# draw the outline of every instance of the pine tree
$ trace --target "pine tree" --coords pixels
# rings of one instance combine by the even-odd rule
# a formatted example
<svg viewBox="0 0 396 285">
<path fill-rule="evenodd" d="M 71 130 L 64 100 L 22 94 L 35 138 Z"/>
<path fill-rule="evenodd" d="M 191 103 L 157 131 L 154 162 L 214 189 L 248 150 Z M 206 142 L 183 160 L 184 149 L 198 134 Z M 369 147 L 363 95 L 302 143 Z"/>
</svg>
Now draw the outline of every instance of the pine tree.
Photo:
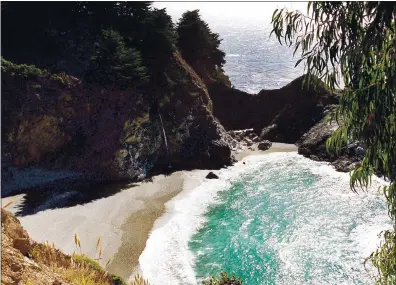
<svg viewBox="0 0 396 285">
<path fill-rule="evenodd" d="M 120 34 L 113 30 L 104 30 L 95 45 L 95 49 L 94 54 L 91 58 L 90 64 L 84 79 L 89 82 L 94 82 L 106 86 L 122 88 L 135 87 L 139 86 L 147 81 L 147 75 L 145 67 L 142 64 L 140 52 L 126 46 Z"/>
<path fill-rule="evenodd" d="M 213 74 L 217 67 L 221 69 L 225 62 L 225 53 L 219 49 L 221 41 L 218 34 L 211 31 L 207 23 L 201 19 L 198 9 L 193 11 L 188 11 L 184 13 L 179 21 L 177 28 L 178 39 L 177 46 L 185 59 L 192 67 L 198 71 L 206 71 Z"/>
</svg>

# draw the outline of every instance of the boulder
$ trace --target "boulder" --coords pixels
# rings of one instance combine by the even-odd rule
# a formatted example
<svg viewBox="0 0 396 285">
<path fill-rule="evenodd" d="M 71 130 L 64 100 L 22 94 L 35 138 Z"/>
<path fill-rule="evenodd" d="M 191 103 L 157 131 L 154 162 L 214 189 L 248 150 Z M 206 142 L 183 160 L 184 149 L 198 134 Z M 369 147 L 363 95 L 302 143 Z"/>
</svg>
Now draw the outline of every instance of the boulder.
<svg viewBox="0 0 396 285">
<path fill-rule="evenodd" d="M 272 142 L 268 141 L 269 140 L 265 140 L 261 142 L 260 142 L 257 147 L 258 147 L 259 150 L 263 150 L 263 151 L 267 150 L 272 146 Z"/>
<path fill-rule="evenodd" d="M 331 163 L 335 168 L 337 171 L 344 172 L 349 172 L 355 169 L 360 163 L 360 162 L 350 157 L 346 156 L 342 156 L 340 157 Z"/>
<path fill-rule="evenodd" d="M 320 161 L 320 159 L 315 155 L 310 155 L 309 158 L 315 161 Z"/>
<path fill-rule="evenodd" d="M 205 178 L 208 179 L 219 179 L 219 178 L 215 173 L 211 172 L 209 172 Z"/>
<path fill-rule="evenodd" d="M 312 155 L 316 156 L 317 160 L 324 160 L 328 161 L 332 159 L 332 155 L 328 153 L 325 145 L 327 140 L 331 135 L 338 127 L 338 124 L 335 122 L 329 122 L 325 120 L 322 120 L 308 131 L 307 133 L 303 135 L 297 143 L 298 147 L 298 153 L 308 157 Z"/>
<path fill-rule="evenodd" d="M 364 148 L 357 142 L 349 144 L 348 146 L 341 150 L 339 154 L 331 153 L 328 152 L 326 146 L 326 141 L 339 126 L 336 122 L 329 122 L 325 119 L 323 119 L 313 127 L 305 134 L 302 137 L 297 143 L 298 147 L 298 153 L 315 161 L 326 161 L 331 163 L 337 171 L 348 172 L 354 169 L 360 162 L 364 155 Z"/>
</svg>

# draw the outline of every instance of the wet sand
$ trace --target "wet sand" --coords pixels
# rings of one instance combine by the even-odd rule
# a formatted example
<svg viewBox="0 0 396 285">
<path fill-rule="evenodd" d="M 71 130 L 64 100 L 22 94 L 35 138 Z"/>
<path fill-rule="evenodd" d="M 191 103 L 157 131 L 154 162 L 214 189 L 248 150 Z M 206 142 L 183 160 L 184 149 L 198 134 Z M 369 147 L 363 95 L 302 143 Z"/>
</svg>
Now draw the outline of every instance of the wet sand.
<svg viewBox="0 0 396 285">
<path fill-rule="evenodd" d="M 74 233 L 77 233 L 81 241 L 82 252 L 92 258 L 96 258 L 96 241 L 100 235 L 102 239 L 103 255 L 99 262 L 110 272 L 122 276 L 126 281 L 133 273 L 138 271 L 138 260 L 146 245 L 147 240 L 155 220 L 165 213 L 165 203 L 173 198 L 184 190 L 190 190 L 198 186 L 205 178 L 209 170 L 194 170 L 192 171 L 179 171 L 167 176 L 161 175 L 153 177 L 152 181 L 133 184 L 116 194 L 105 198 L 99 199 L 83 205 L 42 211 L 35 214 L 19 218 L 23 226 L 27 231 L 32 239 L 39 242 L 53 241 L 58 248 L 68 254 L 72 254 L 76 249 L 73 238 Z M 274 143 L 268 151 L 246 150 L 234 154 L 238 162 L 251 155 L 262 155 L 273 152 L 296 151 L 296 145 Z M 11 197 L 2 200 L 2 206 L 11 201 L 15 202 L 6 209 L 16 213 L 19 204 L 24 202 L 24 194 Z"/>
<path fill-rule="evenodd" d="M 146 245 L 146 242 L 156 220 L 165 213 L 165 203 L 173 198 L 183 190 L 193 189 L 198 186 L 208 173 L 208 170 L 196 170 L 192 171 L 184 171 L 175 173 L 161 181 L 154 181 L 140 187 L 159 187 L 161 190 L 154 195 L 149 197 L 145 200 L 146 205 L 144 209 L 138 211 L 127 218 L 121 229 L 123 232 L 121 244 L 107 268 L 111 272 L 123 277 L 126 281 L 135 272 L 139 271 L 138 267 L 139 257 Z"/>
<path fill-rule="evenodd" d="M 237 160 L 240 161 L 244 158 L 251 155 L 261 155 L 270 153 L 275 152 L 286 152 L 297 151 L 297 146 L 293 144 L 277 143 L 272 143 L 272 144 L 271 148 L 265 151 L 258 150 L 257 147 L 257 143 L 252 146 L 255 150 L 246 149 L 240 152 L 234 152 L 234 155 Z"/>
</svg>

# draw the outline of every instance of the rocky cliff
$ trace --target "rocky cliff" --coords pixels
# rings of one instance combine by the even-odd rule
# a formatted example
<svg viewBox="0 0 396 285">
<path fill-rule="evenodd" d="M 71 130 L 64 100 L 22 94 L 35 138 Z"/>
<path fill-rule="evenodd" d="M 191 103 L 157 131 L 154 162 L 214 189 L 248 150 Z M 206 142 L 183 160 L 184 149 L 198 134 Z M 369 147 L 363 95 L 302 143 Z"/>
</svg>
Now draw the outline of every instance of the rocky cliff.
<svg viewBox="0 0 396 285">
<path fill-rule="evenodd" d="M 31 66 L 17 65 L 4 61 L 2 65 L 2 133 L 3 137 L 2 150 L 3 161 L 21 167 L 32 165 L 54 169 L 69 169 L 104 178 L 134 178 L 147 175 L 151 171 L 162 171 L 170 166 L 174 168 L 214 168 L 231 164 L 233 160 L 229 144 L 230 139 L 221 125 L 211 112 L 212 104 L 205 84 L 180 56 L 176 52 L 166 74 L 169 82 L 167 88 L 157 90 L 160 95 L 158 110 L 151 110 L 147 101 L 147 91 L 134 89 L 120 90 L 85 85 L 77 78 L 63 74 L 51 74 Z"/>
<path fill-rule="evenodd" d="M 219 120 L 227 130 L 243 129 L 254 128 L 257 134 L 261 134 L 261 138 L 279 142 L 294 143 L 317 122 L 324 116 L 324 112 L 329 104 L 333 104 L 337 102 L 337 98 L 330 93 L 322 83 L 315 88 L 303 85 L 304 77 L 302 76 L 294 80 L 287 85 L 279 89 L 269 90 L 262 90 L 257 94 L 251 94 L 219 84 L 214 84 L 210 85 L 209 90 L 213 103 L 213 113 Z"/>
</svg>

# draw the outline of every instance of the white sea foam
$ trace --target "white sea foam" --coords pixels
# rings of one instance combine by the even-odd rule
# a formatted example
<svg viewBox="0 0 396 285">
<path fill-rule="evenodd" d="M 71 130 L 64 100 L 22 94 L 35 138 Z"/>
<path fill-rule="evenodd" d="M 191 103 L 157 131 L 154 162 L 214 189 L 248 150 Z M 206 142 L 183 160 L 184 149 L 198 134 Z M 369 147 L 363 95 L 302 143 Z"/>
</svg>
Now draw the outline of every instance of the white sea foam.
<svg viewBox="0 0 396 285">
<path fill-rule="evenodd" d="M 378 196 L 376 189 L 378 185 L 384 182 L 377 178 L 373 179 L 373 185 L 367 193 L 356 195 L 349 188 L 349 174 L 336 172 L 331 166 L 304 158 L 295 153 L 288 153 L 275 153 L 259 156 L 252 156 L 245 158 L 246 164 L 239 162 L 234 166 L 227 169 L 223 169 L 216 172 L 221 179 L 215 180 L 203 179 L 202 183 L 194 189 L 183 191 L 177 196 L 166 204 L 166 213 L 155 222 L 153 230 L 149 237 L 145 249 L 139 259 L 141 273 L 151 284 L 162 285 L 191 285 L 197 284 L 194 268 L 195 263 L 194 256 L 190 251 L 188 245 L 190 239 L 203 225 L 205 221 L 205 214 L 209 205 L 215 204 L 218 192 L 230 188 L 232 181 L 239 178 L 245 173 L 250 173 L 257 169 L 263 168 L 264 164 L 271 164 L 280 167 L 294 163 L 308 167 L 313 174 L 318 176 L 321 181 L 317 191 L 324 190 L 322 194 L 327 199 L 339 199 L 343 201 L 347 200 L 352 207 L 359 204 L 359 199 L 369 199 L 373 196 Z M 281 272 L 278 278 L 277 284 L 285 284 L 304 278 L 300 268 L 296 267 L 300 262 L 297 252 L 307 249 L 308 243 L 314 252 L 320 252 L 322 246 L 335 240 L 348 238 L 352 243 L 351 247 L 361 258 L 365 258 L 380 243 L 377 234 L 390 224 L 385 211 L 382 216 L 364 216 L 365 223 L 357 225 L 345 238 L 345 230 L 337 227 L 337 223 L 325 225 L 319 218 L 306 224 L 302 223 L 300 228 L 289 241 L 274 241 L 273 246 L 279 254 L 281 262 Z M 332 234 L 319 240 L 317 236 L 309 236 L 308 233 L 315 232 L 318 225 L 330 227 Z M 336 260 L 343 257 L 343 244 L 331 252 L 324 253 L 327 258 Z M 320 284 L 320 280 L 312 280 L 311 284 Z M 340 224 L 345 217 L 339 216 Z M 250 221 L 246 221 L 247 226 Z"/>
<path fill-rule="evenodd" d="M 153 284 L 159 285 L 192 284 L 197 284 L 193 267 L 194 263 L 194 257 L 188 247 L 188 243 L 191 237 L 202 225 L 205 221 L 204 214 L 209 204 L 215 203 L 216 196 L 219 191 L 226 189 L 230 186 L 231 181 L 246 172 L 248 172 L 258 167 L 264 156 L 257 156 L 255 157 L 248 157 L 244 160 L 246 164 L 239 162 L 232 167 L 216 171 L 220 179 L 204 180 L 201 185 L 196 188 L 189 191 L 184 191 L 170 201 L 166 203 L 166 213 L 155 222 L 153 231 L 150 235 L 145 248 L 139 259 L 140 267 L 143 276 Z"/>
</svg>

